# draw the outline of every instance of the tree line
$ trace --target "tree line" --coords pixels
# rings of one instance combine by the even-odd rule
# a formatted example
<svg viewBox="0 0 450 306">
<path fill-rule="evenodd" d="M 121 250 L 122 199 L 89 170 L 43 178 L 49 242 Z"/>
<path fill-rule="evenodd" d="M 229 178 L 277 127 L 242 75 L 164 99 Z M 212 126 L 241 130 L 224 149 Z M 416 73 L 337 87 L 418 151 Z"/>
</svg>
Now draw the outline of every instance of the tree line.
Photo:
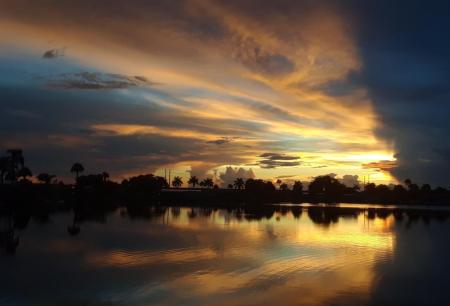
<svg viewBox="0 0 450 306">
<path fill-rule="evenodd" d="M 252 192 L 266 194 L 277 193 L 281 192 L 304 196 L 305 201 L 314 201 L 322 199 L 328 201 L 343 201 L 347 199 L 364 202 L 407 202 L 416 201 L 433 202 L 441 200 L 447 200 L 449 196 L 449 191 L 442 187 L 433 188 L 428 184 L 419 185 L 414 183 L 409 179 L 405 179 L 404 183 L 390 186 L 382 184 L 377 185 L 373 183 L 367 184 L 361 189 L 360 185 L 346 186 L 334 177 L 327 175 L 315 177 L 305 189 L 301 181 L 295 181 L 291 187 L 279 179 L 274 183 L 270 180 L 237 178 L 223 189 L 210 178 L 201 179 L 192 174 L 186 183 L 194 189 L 198 188 L 216 190 L 220 189 Z M 158 194 L 161 190 L 172 188 L 178 189 L 182 187 L 184 183 L 182 177 L 176 175 L 170 183 L 165 178 L 151 174 L 133 176 L 124 180 L 120 183 L 110 181 L 108 172 L 84 175 L 85 167 L 80 163 L 75 161 L 69 170 L 74 176 L 76 190 L 101 188 L 106 185 L 112 188 L 120 186 L 125 192 L 138 193 L 144 195 L 149 193 Z M 26 166 L 22 150 L 18 149 L 11 149 L 6 151 L 6 155 L 0 158 L 0 184 L 5 185 L 33 185 L 33 172 Z M 67 186 L 54 175 L 47 173 L 38 173 L 34 179 L 45 185 L 56 185 Z"/>
</svg>

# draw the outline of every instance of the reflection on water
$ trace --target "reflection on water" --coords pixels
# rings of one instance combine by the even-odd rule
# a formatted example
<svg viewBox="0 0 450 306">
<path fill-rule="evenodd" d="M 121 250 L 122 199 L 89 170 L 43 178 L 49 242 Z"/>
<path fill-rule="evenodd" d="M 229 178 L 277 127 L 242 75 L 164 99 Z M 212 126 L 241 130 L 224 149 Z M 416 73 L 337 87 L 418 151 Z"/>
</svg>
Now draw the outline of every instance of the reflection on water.
<svg viewBox="0 0 450 306">
<path fill-rule="evenodd" d="M 376 209 L 369 207 L 276 206 L 262 209 L 233 210 L 189 208 L 160 208 L 120 209 L 106 216 L 55 215 L 45 222 L 30 221 L 28 226 L 20 231 L 20 243 L 14 256 L 0 256 L 0 305 L 235 305 L 401 305 L 450 305 L 445 289 L 450 283 L 447 276 L 450 271 L 448 237 L 450 233 L 450 223 L 443 212 L 391 209 Z M 15 231 L 10 220 L 3 220 L 6 230 Z"/>
</svg>

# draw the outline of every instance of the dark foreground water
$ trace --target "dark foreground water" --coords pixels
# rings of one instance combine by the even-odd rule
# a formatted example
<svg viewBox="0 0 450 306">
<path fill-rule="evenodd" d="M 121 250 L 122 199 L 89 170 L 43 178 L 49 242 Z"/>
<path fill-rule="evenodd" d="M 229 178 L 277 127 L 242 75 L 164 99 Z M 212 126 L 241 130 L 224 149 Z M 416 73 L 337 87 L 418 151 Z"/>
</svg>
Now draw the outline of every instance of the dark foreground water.
<svg viewBox="0 0 450 306">
<path fill-rule="evenodd" d="M 277 305 L 450 305 L 450 220 L 439 213 L 426 213 L 415 211 L 397 211 L 394 215 L 388 210 L 374 210 L 339 208 L 278 207 L 275 213 L 272 208 L 261 211 L 236 211 L 190 208 L 148 209 L 130 213 L 125 208 L 103 216 L 96 216 L 97 221 L 77 222 L 74 227 L 72 213 L 52 215 L 49 219 L 31 220 L 25 229 L 15 232 L 21 239 L 14 255 L 1 255 L 0 260 L 0 305 Z M 7 226 L 8 220 L 3 220 L 3 227 Z"/>
</svg>

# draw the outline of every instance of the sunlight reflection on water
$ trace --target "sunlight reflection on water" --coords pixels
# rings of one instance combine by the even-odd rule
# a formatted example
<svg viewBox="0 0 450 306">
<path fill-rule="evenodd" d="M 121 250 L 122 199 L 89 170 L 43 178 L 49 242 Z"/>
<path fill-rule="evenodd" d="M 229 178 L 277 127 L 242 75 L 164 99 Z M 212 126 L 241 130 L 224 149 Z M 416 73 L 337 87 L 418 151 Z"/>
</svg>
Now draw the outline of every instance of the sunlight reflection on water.
<svg viewBox="0 0 450 306">
<path fill-rule="evenodd" d="M 218 209 L 183 208 L 151 209 L 142 215 L 132 215 L 124 209 L 107 216 L 107 223 L 83 222 L 78 236 L 68 236 L 65 227 L 72 222 L 70 214 L 57 215 L 46 225 L 31 223 L 21 234 L 21 243 L 16 256 L 0 261 L 2 270 L 14 283 L 2 281 L 0 305 L 55 305 L 54 302 L 94 305 L 105 302 L 115 305 L 177 305 L 182 304 L 205 305 L 352 305 L 371 304 L 377 297 L 372 295 L 380 289 L 380 280 L 383 276 L 379 269 L 390 267 L 402 253 L 398 245 L 399 234 L 407 235 L 412 225 L 406 213 L 395 214 L 370 215 L 366 210 L 344 211 L 340 208 L 328 209 L 303 207 L 292 210 L 278 207 L 275 211 L 230 211 Z M 448 231 L 448 222 L 439 222 L 443 227 Z M 20 287 L 27 288 L 27 295 L 22 295 Z M 397 301 L 393 297 L 392 306 Z"/>
</svg>

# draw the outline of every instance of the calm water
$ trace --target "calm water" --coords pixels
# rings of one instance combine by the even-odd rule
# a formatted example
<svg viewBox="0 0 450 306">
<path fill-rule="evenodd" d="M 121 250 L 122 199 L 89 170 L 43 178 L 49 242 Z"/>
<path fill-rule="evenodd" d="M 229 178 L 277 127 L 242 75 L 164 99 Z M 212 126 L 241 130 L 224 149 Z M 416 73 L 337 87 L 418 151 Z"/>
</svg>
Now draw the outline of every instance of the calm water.
<svg viewBox="0 0 450 306">
<path fill-rule="evenodd" d="M 76 235 L 69 235 L 67 228 L 74 225 L 72 213 L 52 215 L 49 220 L 31 220 L 25 228 L 15 233 L 21 237 L 15 255 L 1 255 L 0 260 L 0 305 L 450 305 L 450 219 L 438 214 L 409 211 L 392 213 L 388 210 L 368 211 L 364 208 L 279 207 L 258 212 L 184 208 L 151 209 L 131 213 L 124 209 L 75 224 L 81 231 Z"/>
</svg>

